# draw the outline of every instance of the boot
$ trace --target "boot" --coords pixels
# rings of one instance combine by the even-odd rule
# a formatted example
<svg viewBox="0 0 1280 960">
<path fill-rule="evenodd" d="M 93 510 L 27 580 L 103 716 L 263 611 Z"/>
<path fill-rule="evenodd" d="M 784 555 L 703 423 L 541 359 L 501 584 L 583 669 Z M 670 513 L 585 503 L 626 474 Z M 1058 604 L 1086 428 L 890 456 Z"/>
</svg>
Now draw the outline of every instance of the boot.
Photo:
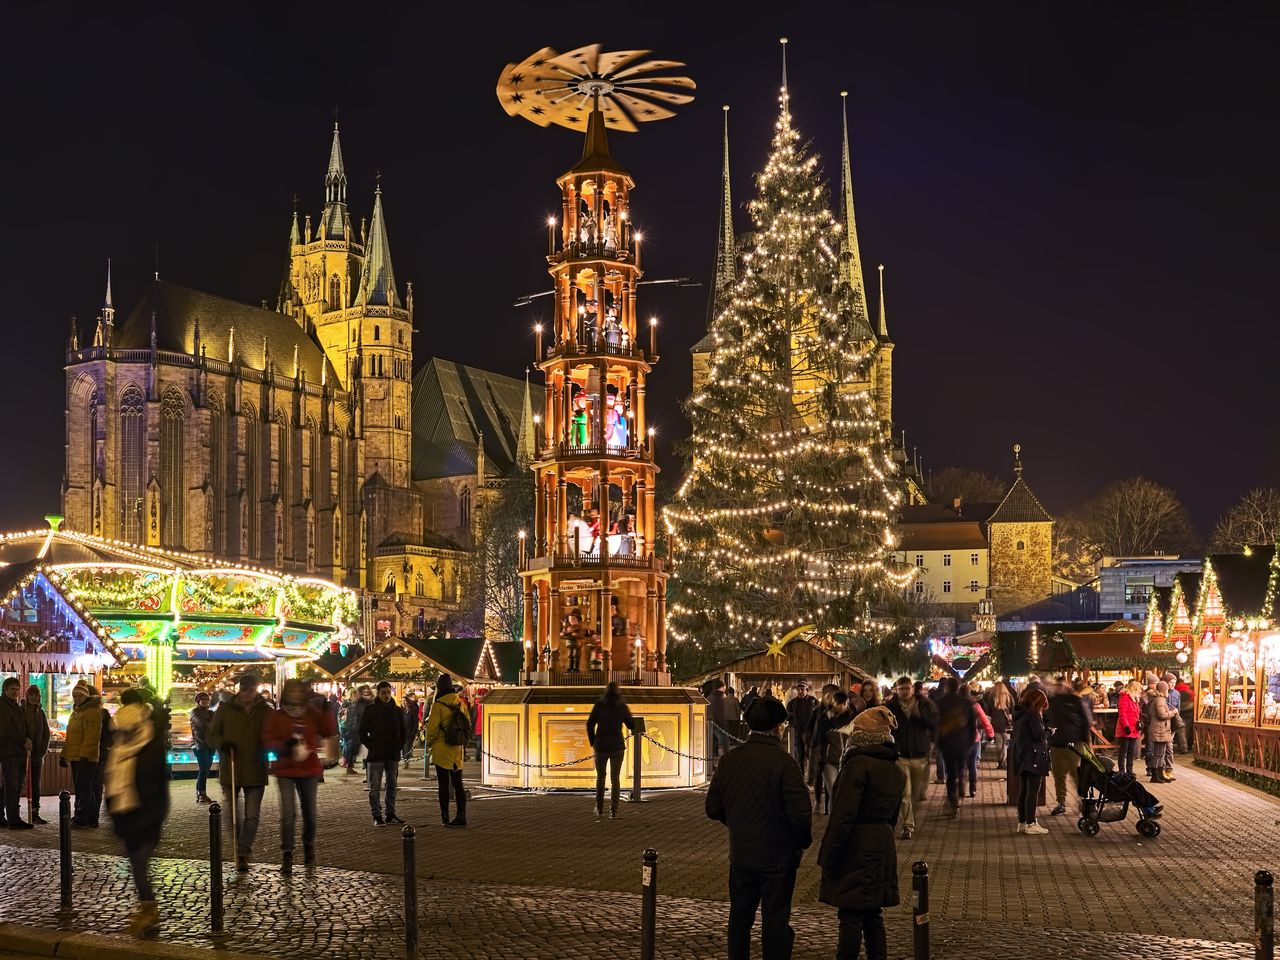
<svg viewBox="0 0 1280 960">
<path fill-rule="evenodd" d="M 245 873 L 249 872 L 249 861 L 247 857 L 237 856 L 236 861 L 236 868 L 238 872 Z"/>
<path fill-rule="evenodd" d="M 308 869 L 313 869 L 316 864 L 316 857 L 314 845 L 304 845 L 304 867 Z"/>
<path fill-rule="evenodd" d="M 594 816 L 596 821 L 600 821 L 603 817 L 603 802 L 597 801 L 594 806 Z"/>
<path fill-rule="evenodd" d="M 159 923 L 159 914 L 155 901 L 142 901 L 139 905 L 137 910 L 130 920 L 128 930 L 132 936 L 140 938 L 153 935 Z"/>
<path fill-rule="evenodd" d="M 619 810 L 619 805 L 618 801 L 612 801 L 610 809 L 609 819 L 613 820 L 617 819 Z"/>
<path fill-rule="evenodd" d="M 292 851 L 283 851 L 280 871 L 283 876 L 291 876 L 293 872 L 293 855 Z"/>
</svg>

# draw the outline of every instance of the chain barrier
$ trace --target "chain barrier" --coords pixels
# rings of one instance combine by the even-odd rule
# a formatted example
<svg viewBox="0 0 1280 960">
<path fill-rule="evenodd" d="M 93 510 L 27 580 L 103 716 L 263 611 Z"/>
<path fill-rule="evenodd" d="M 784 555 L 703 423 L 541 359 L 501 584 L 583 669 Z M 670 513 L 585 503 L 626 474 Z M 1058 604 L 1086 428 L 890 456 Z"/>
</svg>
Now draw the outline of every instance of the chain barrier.
<svg viewBox="0 0 1280 960">
<path fill-rule="evenodd" d="M 653 745 L 658 747 L 663 750 L 683 758 L 696 762 L 711 763 L 715 763 L 715 758 L 700 757 L 680 751 L 665 744 L 644 733 L 639 735 L 644 739 Z"/>
<path fill-rule="evenodd" d="M 552 769 L 565 768 L 594 760 L 594 753 L 572 760 L 549 764 L 528 763 L 499 756 L 481 748 L 480 753 L 496 762 L 527 769 Z M 624 744 L 633 736 L 629 733 L 624 736 Z"/>
<path fill-rule="evenodd" d="M 714 721 L 710 721 L 713 728 L 737 743 L 746 743 L 746 738 L 740 737 L 722 727 Z"/>
</svg>

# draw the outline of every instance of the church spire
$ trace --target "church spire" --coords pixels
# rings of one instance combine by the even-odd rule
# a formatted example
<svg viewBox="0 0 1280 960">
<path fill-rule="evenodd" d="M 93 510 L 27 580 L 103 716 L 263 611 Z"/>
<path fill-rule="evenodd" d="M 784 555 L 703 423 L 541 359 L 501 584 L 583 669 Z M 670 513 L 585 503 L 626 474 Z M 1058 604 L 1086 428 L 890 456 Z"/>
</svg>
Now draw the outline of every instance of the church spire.
<svg viewBox="0 0 1280 960">
<path fill-rule="evenodd" d="M 396 290 L 382 205 L 380 181 L 376 189 L 372 220 L 361 281 L 361 300 L 368 305 L 379 305 L 399 308 L 401 304 Z"/>
<path fill-rule="evenodd" d="M 526 374 L 520 428 L 516 453 L 516 467 L 527 469 L 534 458 L 536 445 L 536 425 L 534 419 L 528 368 Z"/>
<path fill-rule="evenodd" d="M 736 282 L 736 262 L 729 157 L 728 118 L 729 105 L 724 105 L 724 119 L 722 173 L 722 197 L 715 269 L 711 293 L 708 304 L 708 330 Z"/>
<path fill-rule="evenodd" d="M 289 315 L 292 311 L 294 296 L 294 289 L 292 281 L 293 257 L 295 248 L 301 244 L 301 237 L 298 218 L 297 197 L 295 196 L 284 271 L 278 295 L 277 312 Z"/>
<path fill-rule="evenodd" d="M 854 209 L 847 116 L 847 91 L 842 91 L 842 125 L 843 129 L 842 160 L 841 216 L 843 231 L 840 267 L 841 279 L 849 284 L 861 303 L 864 317 L 869 317 L 862 265 L 858 242 Z"/>
<path fill-rule="evenodd" d="M 113 324 L 115 312 L 113 306 L 111 272 L 111 260 L 109 257 L 107 267 L 107 272 L 105 296 L 102 311 L 103 322 L 107 324 Z"/>
<path fill-rule="evenodd" d="M 884 264 L 878 264 L 879 280 L 879 298 L 878 309 L 879 313 L 877 335 L 878 339 L 886 342 L 889 338 L 887 327 L 884 280 Z"/>
<path fill-rule="evenodd" d="M 338 125 L 335 121 L 328 168 L 325 180 L 325 206 L 322 214 L 319 239 L 349 239 L 350 226 L 346 202 L 346 191 L 347 183 L 341 149 Z"/>
</svg>

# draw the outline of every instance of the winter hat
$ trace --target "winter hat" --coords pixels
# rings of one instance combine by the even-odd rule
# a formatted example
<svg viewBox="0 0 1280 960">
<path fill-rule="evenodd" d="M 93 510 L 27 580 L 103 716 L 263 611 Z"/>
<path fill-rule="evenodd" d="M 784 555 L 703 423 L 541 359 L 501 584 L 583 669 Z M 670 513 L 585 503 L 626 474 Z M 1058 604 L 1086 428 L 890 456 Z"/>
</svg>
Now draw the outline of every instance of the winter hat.
<svg viewBox="0 0 1280 960">
<path fill-rule="evenodd" d="M 786 707 L 779 701 L 773 698 L 761 697 L 753 701 L 745 716 L 748 726 L 754 731 L 764 731 L 773 730 L 784 722 L 787 717 Z"/>
<path fill-rule="evenodd" d="M 897 725 L 896 719 L 891 711 L 883 706 L 876 706 L 860 712 L 853 720 L 853 726 L 857 730 L 879 733 L 890 736 Z"/>
<path fill-rule="evenodd" d="M 1154 673 L 1148 672 L 1144 678 L 1145 685 L 1149 687 L 1157 683 L 1159 679 Z"/>
<path fill-rule="evenodd" d="M 1156 690 L 1159 695 L 1167 695 L 1169 688 L 1169 684 L 1164 681 L 1159 681 L 1156 685 Z"/>
<path fill-rule="evenodd" d="M 447 673 L 443 673 L 436 679 L 436 688 L 437 696 L 439 696 L 454 692 L 454 687 L 451 675 Z"/>
</svg>

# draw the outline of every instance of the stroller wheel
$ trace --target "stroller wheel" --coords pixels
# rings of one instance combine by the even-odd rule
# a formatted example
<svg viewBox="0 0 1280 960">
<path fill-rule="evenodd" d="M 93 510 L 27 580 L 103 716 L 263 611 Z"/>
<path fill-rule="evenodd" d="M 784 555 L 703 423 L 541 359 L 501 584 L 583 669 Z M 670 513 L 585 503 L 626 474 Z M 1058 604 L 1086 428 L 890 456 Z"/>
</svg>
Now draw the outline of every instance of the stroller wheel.
<svg viewBox="0 0 1280 960">
<path fill-rule="evenodd" d="M 1161 829 L 1160 825 L 1157 821 L 1149 819 L 1143 819 L 1138 822 L 1137 829 L 1142 836 L 1153 839 L 1160 835 Z"/>
<path fill-rule="evenodd" d="M 1090 837 L 1098 835 L 1100 829 L 1099 824 L 1095 821 L 1085 817 L 1081 817 L 1077 822 L 1077 826 L 1080 831 Z"/>
</svg>

